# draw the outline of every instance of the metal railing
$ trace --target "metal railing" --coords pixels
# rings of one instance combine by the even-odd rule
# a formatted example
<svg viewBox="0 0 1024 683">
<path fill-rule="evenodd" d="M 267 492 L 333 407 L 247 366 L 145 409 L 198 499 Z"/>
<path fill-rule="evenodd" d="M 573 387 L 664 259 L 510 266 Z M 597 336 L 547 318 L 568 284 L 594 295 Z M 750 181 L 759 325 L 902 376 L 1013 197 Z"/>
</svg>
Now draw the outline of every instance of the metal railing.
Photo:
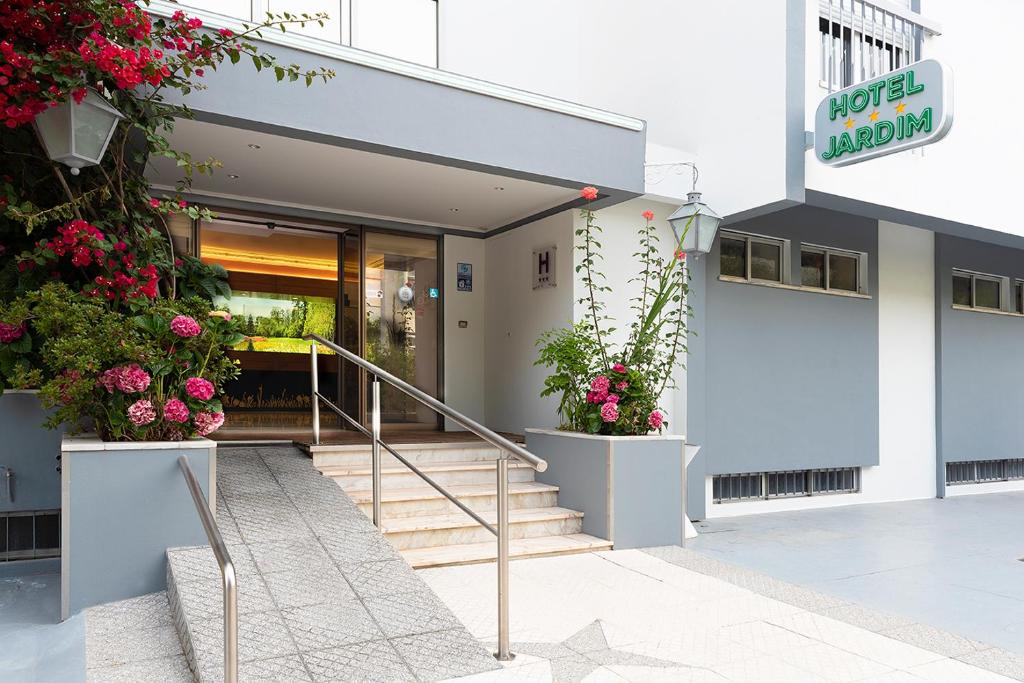
<svg viewBox="0 0 1024 683">
<path fill-rule="evenodd" d="M 223 589 L 224 661 L 224 683 L 238 683 L 238 635 L 237 582 L 234 566 L 205 496 L 186 456 L 182 454 L 178 459 L 179 466 L 183 474 L 211 547 L 218 563 L 222 579 Z"/>
<path fill-rule="evenodd" d="M 547 470 L 547 462 L 517 444 L 462 414 L 421 390 L 323 337 L 314 334 L 304 336 L 305 340 L 310 341 L 313 433 L 313 444 L 320 444 L 319 403 L 324 403 L 353 427 L 371 440 L 372 519 L 375 526 L 381 529 L 381 449 L 386 450 L 400 462 L 460 509 L 496 536 L 497 540 L 498 595 L 498 651 L 494 656 L 501 661 L 508 661 L 514 657 L 509 648 L 509 526 L 508 477 L 509 459 L 513 457 L 540 472 Z M 502 451 L 502 455 L 496 462 L 497 488 L 497 528 L 489 523 L 381 439 L 380 381 L 386 382 L 417 401 L 456 423 Z M 372 377 L 370 429 L 351 417 L 319 392 L 317 343 L 368 372 Z"/>
</svg>

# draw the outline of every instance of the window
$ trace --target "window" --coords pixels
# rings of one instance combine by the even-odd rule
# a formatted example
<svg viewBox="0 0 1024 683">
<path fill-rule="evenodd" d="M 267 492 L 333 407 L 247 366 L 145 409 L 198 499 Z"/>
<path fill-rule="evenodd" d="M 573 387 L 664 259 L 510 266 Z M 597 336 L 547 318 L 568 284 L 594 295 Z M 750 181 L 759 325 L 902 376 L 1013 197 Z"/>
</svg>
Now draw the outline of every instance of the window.
<svg viewBox="0 0 1024 683">
<path fill-rule="evenodd" d="M 1024 314 L 1024 281 L 1019 280 L 1015 282 L 1015 312 Z"/>
<path fill-rule="evenodd" d="M 1014 294 L 1011 308 L 1009 279 L 1001 276 L 958 270 L 953 270 L 952 301 L 955 306 L 966 307 L 984 310 L 1023 312 L 1024 296 L 1022 289 L 1023 282 L 1015 283 Z"/>
<path fill-rule="evenodd" d="M 1005 459 L 1003 460 L 986 460 L 951 462 L 946 463 L 946 485 L 952 485 L 985 483 L 1001 481 L 1010 481 L 1024 479 L 1024 459 Z"/>
<path fill-rule="evenodd" d="M 820 14 L 819 23 L 820 45 L 819 56 L 821 85 L 832 90 L 840 89 L 902 67 L 920 60 L 922 40 L 926 29 L 911 19 L 912 13 L 904 10 L 896 11 L 884 10 L 865 0 L 820 0 Z"/>
<path fill-rule="evenodd" d="M 712 478 L 712 497 L 714 503 L 734 502 L 832 494 L 859 493 L 860 469 L 856 467 L 837 468 L 717 475 Z"/>
<path fill-rule="evenodd" d="M 864 254 L 837 250 L 811 245 L 801 246 L 801 286 L 819 289 L 853 292 L 863 292 L 861 271 Z"/>
<path fill-rule="evenodd" d="M 720 275 L 750 281 L 759 281 L 785 283 L 787 241 L 738 233 L 723 233 L 720 242 Z"/>
</svg>

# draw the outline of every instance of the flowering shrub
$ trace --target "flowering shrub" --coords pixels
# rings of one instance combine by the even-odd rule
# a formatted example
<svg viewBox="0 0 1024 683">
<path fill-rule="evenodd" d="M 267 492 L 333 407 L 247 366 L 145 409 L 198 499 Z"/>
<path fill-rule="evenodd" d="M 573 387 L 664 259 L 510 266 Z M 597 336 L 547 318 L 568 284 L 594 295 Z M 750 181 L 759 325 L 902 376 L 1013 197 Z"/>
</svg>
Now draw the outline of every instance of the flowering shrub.
<svg viewBox="0 0 1024 683">
<path fill-rule="evenodd" d="M 674 386 L 672 376 L 686 350 L 685 346 L 688 284 L 680 244 L 674 245 L 673 256 L 667 259 L 659 256 L 658 239 L 653 223 L 654 214 L 648 210 L 640 214 L 644 220 L 638 236 L 638 250 L 634 255 L 640 263 L 639 275 L 630 281 L 638 284 L 639 292 L 631 301 L 637 318 L 630 324 L 628 337 L 618 349 L 607 340 L 616 329 L 604 311 L 601 295 L 611 290 L 596 263 L 602 258 L 596 236 L 601 232 L 589 203 L 599 196 L 596 188 L 584 187 L 580 194 L 588 203 L 583 210 L 584 226 L 576 231 L 580 260 L 577 270 L 586 295 L 578 300 L 587 313 L 571 327 L 548 331 L 537 341 L 541 349 L 537 364 L 552 368 L 541 396 L 559 395 L 558 411 L 563 429 L 606 435 L 638 435 L 661 431 L 667 424 L 663 412 L 658 409 L 658 401 L 666 389 Z"/>
<path fill-rule="evenodd" d="M 223 424 L 223 408 L 217 398 L 225 381 L 237 376 L 237 366 L 226 356 L 225 349 L 243 339 L 232 319 L 206 313 L 208 305 L 200 299 L 145 301 L 132 310 L 114 310 L 105 301 L 84 296 L 54 282 L 25 297 L 18 326 L 25 331 L 21 338 L 43 339 L 38 350 L 40 361 L 52 379 L 42 382 L 40 393 L 45 406 L 56 408 L 50 426 L 62 424 L 95 430 L 104 440 L 174 440 L 210 434 Z M 0 316 L 11 317 L 13 310 L 0 308 Z M 175 327 L 187 327 L 188 335 L 177 334 Z"/>
</svg>

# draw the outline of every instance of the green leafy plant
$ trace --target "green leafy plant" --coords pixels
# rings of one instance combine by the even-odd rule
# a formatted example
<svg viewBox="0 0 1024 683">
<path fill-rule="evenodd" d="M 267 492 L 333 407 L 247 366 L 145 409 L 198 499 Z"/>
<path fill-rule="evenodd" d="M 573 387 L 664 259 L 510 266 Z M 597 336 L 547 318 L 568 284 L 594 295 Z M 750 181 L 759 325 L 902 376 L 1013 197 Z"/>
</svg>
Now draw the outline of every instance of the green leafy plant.
<svg viewBox="0 0 1024 683">
<path fill-rule="evenodd" d="M 620 435 L 639 435 L 662 430 L 667 424 L 657 402 L 665 390 L 674 386 L 673 375 L 685 354 L 688 281 L 681 249 L 682 237 L 669 258 L 660 256 L 652 212 L 643 211 L 644 223 L 638 233 L 638 251 L 633 254 L 640 264 L 639 275 L 629 281 L 639 284 L 638 294 L 629 302 L 635 314 L 625 343 L 618 349 L 609 340 L 616 330 L 613 319 L 606 315 L 601 295 L 611 290 L 599 268 L 602 246 L 598 239 L 601 229 L 589 204 L 582 210 L 583 226 L 575 231 L 578 243 L 575 248 L 580 255 L 576 271 L 585 294 L 578 301 L 586 313 L 571 327 L 547 331 L 538 339 L 539 357 L 535 364 L 551 368 L 540 396 L 559 396 L 558 412 L 562 429 L 595 434 Z M 597 197 L 596 188 L 586 187 L 580 193 L 588 202 Z"/>
</svg>

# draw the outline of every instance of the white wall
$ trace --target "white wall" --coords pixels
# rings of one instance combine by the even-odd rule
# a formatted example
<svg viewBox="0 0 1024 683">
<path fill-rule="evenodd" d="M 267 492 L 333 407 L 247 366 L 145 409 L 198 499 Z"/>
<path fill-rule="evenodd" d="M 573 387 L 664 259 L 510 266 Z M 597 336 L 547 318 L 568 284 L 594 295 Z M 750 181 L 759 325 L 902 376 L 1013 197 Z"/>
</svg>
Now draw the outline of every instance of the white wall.
<svg viewBox="0 0 1024 683">
<path fill-rule="evenodd" d="M 527 427 L 557 427 L 557 400 L 553 398 L 539 398 L 547 372 L 545 368 L 532 366 L 537 354 L 536 339 L 546 330 L 571 324 L 573 312 L 573 275 L 572 271 L 573 225 L 572 212 L 566 211 L 487 239 L 485 243 L 486 320 L 485 349 L 486 425 L 492 429 L 520 433 Z M 557 246 L 556 267 L 557 287 L 532 290 L 532 250 L 551 245 Z"/>
<path fill-rule="evenodd" d="M 983 3 L 969 3 L 958 0 L 926 0 L 921 3 L 924 15 L 942 23 L 942 35 L 926 39 L 921 56 L 940 59 L 953 70 L 955 123 L 946 137 L 933 145 L 842 168 L 830 168 L 816 161 L 812 150 L 806 154 L 806 185 L 811 189 L 1018 235 L 1024 235 L 1024 214 L 1007 210 L 1007 199 L 1019 192 L 1020 176 L 1015 163 L 1024 153 L 1024 140 L 1009 127 L 1003 114 L 1024 110 L 1024 92 L 1016 86 L 1020 47 L 1013 39 L 999 39 L 995 26 L 1016 26 L 1024 22 L 1024 4 L 1016 0 L 988 0 Z M 817 47 L 818 43 L 817 2 L 808 2 L 808 41 L 806 125 L 812 131 L 815 107 L 826 93 L 818 84 Z"/>
<path fill-rule="evenodd" d="M 711 504 L 711 476 L 706 479 L 709 519 L 757 513 L 818 508 L 867 503 L 929 498 L 936 496 L 935 475 L 936 449 L 935 418 L 935 313 L 934 234 L 929 231 L 882 221 L 879 225 L 878 263 L 870 266 L 878 268 L 879 344 L 879 466 L 862 468 L 860 493 L 722 504 Z"/>
<path fill-rule="evenodd" d="M 612 293 L 597 296 L 605 302 L 605 313 L 613 318 L 605 327 L 616 327 L 617 331 L 607 340 L 619 349 L 627 338 L 630 324 L 636 317 L 630 299 L 640 293 L 641 283 L 629 281 L 637 276 L 640 270 L 639 262 L 632 254 L 639 250 L 637 231 L 645 222 L 641 214 L 646 210 L 654 212 L 660 251 L 666 259 L 673 256 L 675 239 L 666 219 L 678 206 L 642 198 L 638 198 L 596 212 L 596 224 L 602 228 L 602 233 L 595 237 L 602 245 L 603 260 L 598 261 L 598 270 L 606 275 L 606 284 L 612 288 Z M 685 370 L 679 369 L 675 375 L 677 387 L 666 391 L 659 403 L 669 421 L 669 433 L 682 434 L 685 424 Z M 587 295 L 581 276 L 577 274 L 574 308 L 575 320 L 581 320 L 589 315 L 589 307 L 577 301 Z M 585 220 L 576 212 L 572 212 L 576 228 L 584 228 Z M 577 252 L 574 259 L 577 264 L 582 260 L 582 254 Z"/>
<path fill-rule="evenodd" d="M 485 356 L 487 320 L 486 291 L 486 244 L 484 240 L 450 235 L 443 237 L 444 287 L 444 373 L 445 403 L 480 423 L 486 419 Z M 457 286 L 457 266 L 459 262 L 470 263 L 473 268 L 472 292 L 459 292 Z M 458 430 L 462 427 L 446 419 L 446 430 Z M 460 320 L 468 323 L 466 328 L 459 327 Z"/>
</svg>

